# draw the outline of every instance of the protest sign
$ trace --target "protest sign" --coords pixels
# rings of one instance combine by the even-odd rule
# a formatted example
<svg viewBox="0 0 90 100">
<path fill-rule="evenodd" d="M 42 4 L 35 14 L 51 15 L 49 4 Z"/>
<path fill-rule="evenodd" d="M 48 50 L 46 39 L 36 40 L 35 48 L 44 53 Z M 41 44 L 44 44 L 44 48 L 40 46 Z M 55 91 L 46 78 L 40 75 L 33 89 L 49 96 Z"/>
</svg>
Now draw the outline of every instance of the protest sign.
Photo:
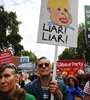
<svg viewBox="0 0 90 100">
<path fill-rule="evenodd" d="M 29 62 L 29 56 L 21 56 L 21 62 Z"/>
<path fill-rule="evenodd" d="M 29 62 L 20 62 L 18 65 L 18 70 L 25 70 L 27 72 L 33 73 L 33 72 L 36 67 L 36 62 L 35 61 L 31 61 Z"/>
<path fill-rule="evenodd" d="M 0 52 L 0 66 L 1 66 L 6 63 L 12 63 L 12 58 L 11 51 L 8 51 L 4 52 Z"/>
<path fill-rule="evenodd" d="M 86 43 L 89 44 L 90 44 L 90 6 L 85 6 L 85 23 L 86 35 Z"/>
<path fill-rule="evenodd" d="M 78 0 L 42 0 L 41 3 L 41 10 L 40 15 L 39 28 L 37 42 L 40 43 L 51 44 L 58 45 L 62 46 L 75 47 L 77 46 L 78 26 Z"/>
<path fill-rule="evenodd" d="M 61 73 L 65 71 L 68 73 L 67 76 L 67 77 L 71 76 L 75 76 L 76 78 L 77 74 L 77 71 L 80 69 L 84 71 L 85 72 L 84 64 L 85 60 L 60 60 L 58 61 L 57 62 L 57 68 L 61 68 Z"/>
</svg>

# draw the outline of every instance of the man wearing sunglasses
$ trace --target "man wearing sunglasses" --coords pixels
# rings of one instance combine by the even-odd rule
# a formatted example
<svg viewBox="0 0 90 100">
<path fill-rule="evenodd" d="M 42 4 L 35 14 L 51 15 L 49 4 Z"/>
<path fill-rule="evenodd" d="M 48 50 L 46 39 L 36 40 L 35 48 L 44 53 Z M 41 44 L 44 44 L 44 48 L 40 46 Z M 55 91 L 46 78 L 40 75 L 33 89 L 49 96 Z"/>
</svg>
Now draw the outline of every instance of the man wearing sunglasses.
<svg viewBox="0 0 90 100">
<path fill-rule="evenodd" d="M 39 74 L 39 78 L 36 80 L 25 85 L 24 88 L 28 93 L 33 94 L 36 98 L 36 100 L 50 100 L 51 94 L 51 92 L 54 96 L 54 100 L 71 100 L 69 92 L 67 89 L 67 87 L 63 84 L 59 82 L 57 83 L 53 81 L 52 82 L 51 75 L 51 66 L 50 62 L 47 58 L 43 57 L 41 57 L 38 61 L 37 66 L 38 64 L 38 68 L 37 69 Z"/>
<path fill-rule="evenodd" d="M 0 67 L 0 100 L 35 100 L 35 97 L 33 95 L 27 94 L 24 90 L 20 88 L 16 85 L 17 77 L 18 72 L 14 64 L 12 63 L 7 63 L 1 66 Z"/>
</svg>

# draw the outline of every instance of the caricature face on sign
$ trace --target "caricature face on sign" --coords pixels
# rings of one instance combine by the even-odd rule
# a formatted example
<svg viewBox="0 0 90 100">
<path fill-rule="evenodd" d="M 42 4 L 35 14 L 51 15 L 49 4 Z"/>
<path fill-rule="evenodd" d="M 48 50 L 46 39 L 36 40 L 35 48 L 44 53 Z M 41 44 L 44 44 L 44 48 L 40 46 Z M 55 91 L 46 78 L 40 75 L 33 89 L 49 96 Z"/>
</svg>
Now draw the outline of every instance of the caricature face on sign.
<svg viewBox="0 0 90 100">
<path fill-rule="evenodd" d="M 47 8 L 50 13 L 50 17 L 53 23 L 54 23 L 60 26 L 64 26 L 69 25 L 72 21 L 72 17 L 70 13 L 69 12 L 70 8 L 71 8 L 69 0 L 48 0 L 47 7 Z"/>
<path fill-rule="evenodd" d="M 40 15 L 39 28 L 37 42 L 40 43 L 52 44 L 57 45 L 64 46 L 73 47 L 77 47 L 77 39 L 78 33 L 77 35 L 78 29 L 78 4 L 78 0 L 41 0 L 41 10 Z"/>
</svg>

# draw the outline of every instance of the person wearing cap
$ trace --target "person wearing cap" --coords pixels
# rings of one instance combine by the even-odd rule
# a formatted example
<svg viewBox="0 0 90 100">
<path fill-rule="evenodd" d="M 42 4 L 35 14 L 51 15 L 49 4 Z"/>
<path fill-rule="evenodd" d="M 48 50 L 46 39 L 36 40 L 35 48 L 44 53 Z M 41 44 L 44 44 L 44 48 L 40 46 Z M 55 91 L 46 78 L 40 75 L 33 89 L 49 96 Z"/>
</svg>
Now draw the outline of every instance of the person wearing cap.
<svg viewBox="0 0 90 100">
<path fill-rule="evenodd" d="M 64 81 L 67 86 L 67 73 L 68 72 L 64 71 L 63 70 L 62 75 L 65 79 L 64 80 L 66 81 Z"/>
<path fill-rule="evenodd" d="M 58 68 L 56 70 L 56 78 L 57 82 L 60 82 L 66 84 L 66 82 L 65 77 L 61 75 L 61 70 L 62 69 Z"/>
<path fill-rule="evenodd" d="M 36 100 L 50 100 L 51 94 L 51 92 L 54 96 L 54 99 L 52 100 L 71 100 L 69 91 L 68 90 L 65 84 L 63 84 L 60 82 L 56 83 L 55 81 L 52 81 L 51 76 L 51 70 L 52 72 L 51 68 L 51 64 L 49 60 L 45 57 L 42 57 L 38 59 L 38 61 L 37 66 L 38 66 L 37 70 L 39 74 L 39 78 L 36 80 L 32 82 L 30 82 L 24 86 L 24 88 L 27 92 L 28 93 L 29 93 L 35 96 Z"/>
<path fill-rule="evenodd" d="M 20 88 L 16 85 L 17 77 L 18 72 L 14 64 L 12 63 L 7 63 L 3 65 L 0 67 L 0 100 L 35 100 L 35 97 L 34 96 L 29 94 L 24 91 L 26 90 L 24 90 L 21 88 Z"/>
<path fill-rule="evenodd" d="M 85 85 L 84 89 L 83 93 L 84 91 L 84 99 L 82 100 L 90 100 L 90 79 Z"/>
<path fill-rule="evenodd" d="M 79 87 L 83 90 L 86 83 L 86 79 L 84 75 L 84 71 L 80 69 L 81 70 L 78 70 L 76 79 L 77 78 L 79 82 Z"/>
</svg>

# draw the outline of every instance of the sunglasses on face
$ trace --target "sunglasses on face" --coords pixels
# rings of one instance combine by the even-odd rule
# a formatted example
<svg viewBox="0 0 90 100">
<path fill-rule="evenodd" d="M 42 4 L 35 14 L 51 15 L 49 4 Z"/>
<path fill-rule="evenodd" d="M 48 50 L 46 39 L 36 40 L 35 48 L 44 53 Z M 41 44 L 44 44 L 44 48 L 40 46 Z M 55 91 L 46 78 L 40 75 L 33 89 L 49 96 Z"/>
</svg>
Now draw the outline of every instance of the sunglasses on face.
<svg viewBox="0 0 90 100">
<path fill-rule="evenodd" d="M 43 67 L 44 64 L 47 68 L 49 65 L 49 63 L 42 64 L 42 63 L 38 65 L 40 68 Z"/>
</svg>

